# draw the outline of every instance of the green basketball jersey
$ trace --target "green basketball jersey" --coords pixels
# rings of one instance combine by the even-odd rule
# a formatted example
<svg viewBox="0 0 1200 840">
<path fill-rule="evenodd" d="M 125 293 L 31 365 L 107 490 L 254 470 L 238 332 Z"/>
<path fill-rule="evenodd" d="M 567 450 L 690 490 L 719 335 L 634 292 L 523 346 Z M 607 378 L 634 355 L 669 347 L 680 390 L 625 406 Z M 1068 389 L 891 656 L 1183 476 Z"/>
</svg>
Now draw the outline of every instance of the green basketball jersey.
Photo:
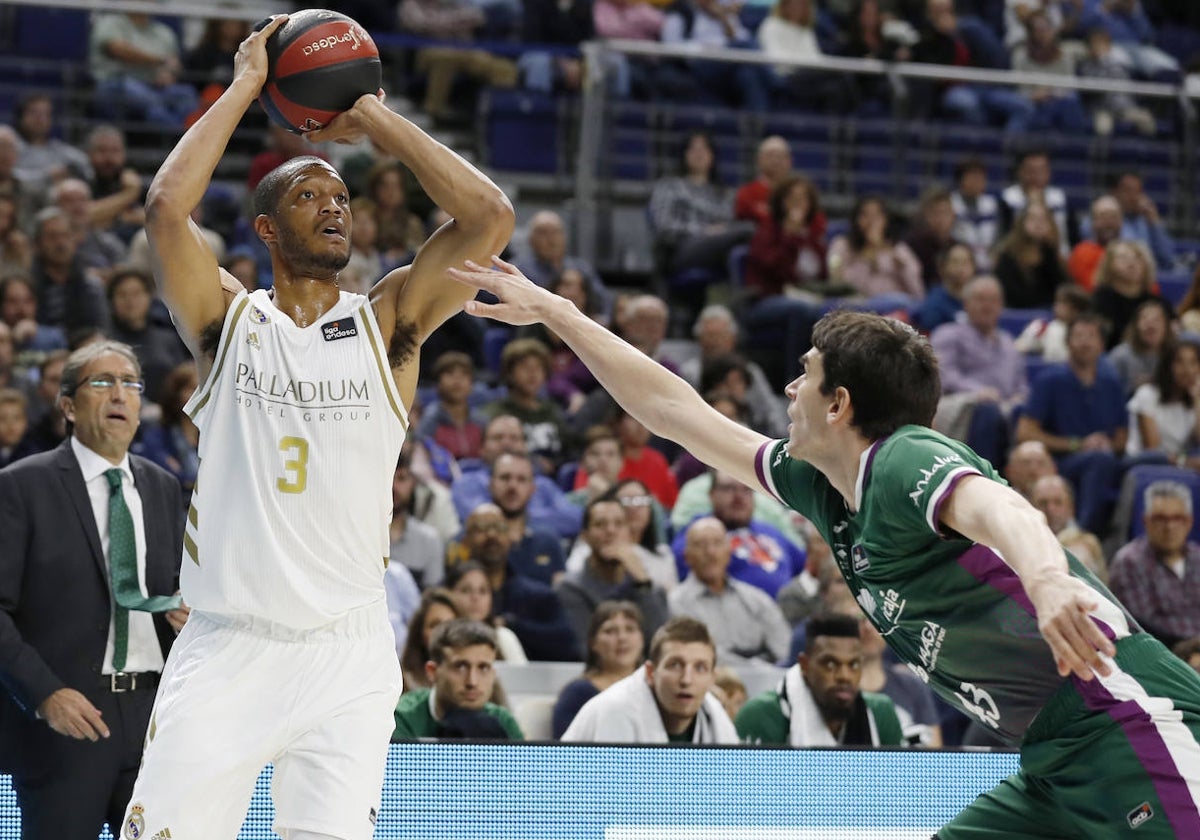
<svg viewBox="0 0 1200 840">
<path fill-rule="evenodd" d="M 1017 743 L 1046 701 L 1063 685 L 1048 645 L 1039 633 L 1035 611 L 1014 570 L 991 548 L 968 540 L 939 524 L 940 509 L 959 480 L 972 474 L 1002 481 L 991 465 L 963 444 L 925 427 L 910 425 L 873 444 L 863 455 L 856 485 L 857 513 L 852 513 L 841 495 L 815 467 L 787 455 L 785 440 L 769 442 L 758 453 L 757 470 L 762 487 L 812 521 L 829 545 L 841 572 L 863 610 L 899 658 L 945 700 L 1011 743 Z M 1066 553 L 1071 574 L 1084 580 L 1102 596 L 1093 617 L 1114 640 L 1129 635 L 1135 623 L 1102 584 L 1070 554 Z"/>
</svg>

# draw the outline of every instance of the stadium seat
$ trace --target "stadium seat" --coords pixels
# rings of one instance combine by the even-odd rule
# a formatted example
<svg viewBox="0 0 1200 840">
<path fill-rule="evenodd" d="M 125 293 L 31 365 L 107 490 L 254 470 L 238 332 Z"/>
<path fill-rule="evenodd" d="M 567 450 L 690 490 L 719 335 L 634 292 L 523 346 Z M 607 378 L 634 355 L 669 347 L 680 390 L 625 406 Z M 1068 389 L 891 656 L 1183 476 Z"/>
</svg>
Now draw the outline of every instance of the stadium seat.
<svg viewBox="0 0 1200 840">
<path fill-rule="evenodd" d="M 575 480 L 579 467 L 578 461 L 568 461 L 559 467 L 556 474 L 556 482 L 563 492 L 569 492 L 573 490 Z"/>
<path fill-rule="evenodd" d="M 503 350 L 513 335 L 513 328 L 505 326 L 489 326 L 485 331 L 483 341 L 483 356 L 488 369 L 494 377 L 500 377 L 500 361 Z"/>
<path fill-rule="evenodd" d="M 1160 272 L 1158 276 L 1158 281 L 1161 295 L 1177 307 L 1191 285 L 1191 273 L 1185 269 L 1183 270 L 1168 270 Z"/>
<path fill-rule="evenodd" d="M 14 11 L 15 15 L 13 26 L 13 50 L 15 54 L 33 58 L 82 64 L 86 62 L 91 25 L 89 10 L 59 9 L 33 5 L 17 5 Z"/>
<path fill-rule="evenodd" d="M 560 149 L 560 125 L 559 104 L 553 96 L 521 90 L 487 89 L 480 98 L 480 112 L 483 116 L 485 140 L 485 156 L 489 165 L 497 168 L 536 173 L 555 174 L 559 172 L 561 158 Z"/>
<path fill-rule="evenodd" d="M 1126 480 L 1132 480 L 1133 488 L 1133 503 L 1129 534 L 1130 539 L 1140 536 L 1145 532 L 1143 519 L 1144 507 L 1144 490 L 1154 482 L 1168 480 L 1179 482 L 1190 488 L 1192 495 L 1193 519 L 1190 540 L 1200 540 L 1200 474 L 1190 469 L 1164 465 L 1147 465 L 1134 467 L 1130 470 Z"/>
<path fill-rule="evenodd" d="M 1015 338 L 1021 334 L 1032 320 L 1053 320 L 1053 311 L 1046 309 L 1004 309 L 999 320 L 999 327 L 1008 332 Z"/>
</svg>

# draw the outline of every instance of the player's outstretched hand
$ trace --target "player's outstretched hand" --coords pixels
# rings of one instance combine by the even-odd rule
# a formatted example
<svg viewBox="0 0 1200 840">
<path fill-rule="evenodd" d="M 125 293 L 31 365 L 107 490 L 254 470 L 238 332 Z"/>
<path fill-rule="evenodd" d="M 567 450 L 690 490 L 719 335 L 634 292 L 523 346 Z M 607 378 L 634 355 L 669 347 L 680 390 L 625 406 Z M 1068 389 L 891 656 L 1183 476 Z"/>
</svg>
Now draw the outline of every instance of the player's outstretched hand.
<svg viewBox="0 0 1200 840">
<path fill-rule="evenodd" d="M 545 314 L 557 303 L 565 300 L 533 283 L 514 266 L 493 255 L 491 259 L 494 268 L 481 266 L 469 260 L 464 262 L 465 269 L 451 268 L 446 271 L 451 278 L 472 287 L 492 294 L 498 299 L 498 303 L 486 303 L 474 300 L 466 302 L 464 309 L 468 314 L 493 319 L 516 326 L 546 321 Z"/>
<path fill-rule="evenodd" d="M 1060 675 L 1065 677 L 1073 674 L 1083 680 L 1091 680 L 1095 675 L 1108 676 L 1112 671 L 1105 658 L 1115 656 L 1115 648 L 1089 614 L 1099 606 L 1099 595 L 1080 580 L 1064 574 L 1045 579 L 1027 587 L 1027 592 L 1036 610 L 1040 631 L 1050 646 Z"/>
<path fill-rule="evenodd" d="M 258 88 L 265 84 L 268 73 L 268 59 L 265 46 L 267 39 L 288 20 L 288 14 L 275 15 L 260 23 L 240 45 L 234 59 L 234 78 L 245 76 L 255 79 Z"/>
</svg>

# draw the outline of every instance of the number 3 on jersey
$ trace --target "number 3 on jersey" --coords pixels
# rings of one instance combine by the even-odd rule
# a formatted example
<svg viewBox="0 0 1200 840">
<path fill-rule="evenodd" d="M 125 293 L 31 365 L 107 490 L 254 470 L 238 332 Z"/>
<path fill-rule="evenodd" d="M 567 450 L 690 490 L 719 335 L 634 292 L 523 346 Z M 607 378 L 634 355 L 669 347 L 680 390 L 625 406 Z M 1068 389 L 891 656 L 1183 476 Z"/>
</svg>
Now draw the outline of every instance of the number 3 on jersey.
<svg viewBox="0 0 1200 840">
<path fill-rule="evenodd" d="M 305 491 L 307 480 L 307 467 L 309 451 L 308 441 L 302 438 L 291 436 L 281 438 L 278 447 L 284 457 L 283 466 L 285 476 L 277 478 L 276 485 L 278 490 L 284 493 L 297 494 Z"/>
</svg>

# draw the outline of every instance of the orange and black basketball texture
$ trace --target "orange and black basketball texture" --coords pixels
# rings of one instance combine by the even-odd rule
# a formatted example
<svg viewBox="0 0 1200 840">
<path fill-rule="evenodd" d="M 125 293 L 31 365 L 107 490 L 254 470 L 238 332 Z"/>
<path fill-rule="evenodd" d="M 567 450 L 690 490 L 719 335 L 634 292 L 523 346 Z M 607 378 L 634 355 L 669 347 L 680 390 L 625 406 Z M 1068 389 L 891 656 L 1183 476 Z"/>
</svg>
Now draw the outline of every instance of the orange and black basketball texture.
<svg viewBox="0 0 1200 840">
<path fill-rule="evenodd" d="M 340 113 L 350 108 L 362 94 L 378 92 L 381 86 L 382 70 L 378 50 L 368 33 L 354 20 L 337 12 L 321 9 L 307 9 L 289 14 L 288 21 L 272 34 L 265 44 L 269 62 L 268 76 L 260 97 L 260 103 L 274 122 L 297 134 L 322 128 Z M 267 25 L 269 19 L 258 24 L 257 29 Z"/>
</svg>

